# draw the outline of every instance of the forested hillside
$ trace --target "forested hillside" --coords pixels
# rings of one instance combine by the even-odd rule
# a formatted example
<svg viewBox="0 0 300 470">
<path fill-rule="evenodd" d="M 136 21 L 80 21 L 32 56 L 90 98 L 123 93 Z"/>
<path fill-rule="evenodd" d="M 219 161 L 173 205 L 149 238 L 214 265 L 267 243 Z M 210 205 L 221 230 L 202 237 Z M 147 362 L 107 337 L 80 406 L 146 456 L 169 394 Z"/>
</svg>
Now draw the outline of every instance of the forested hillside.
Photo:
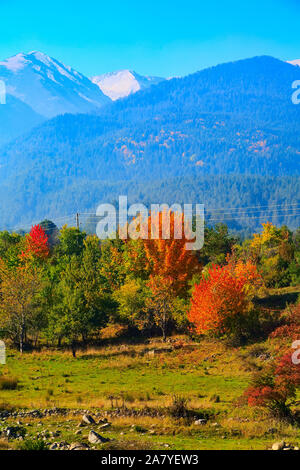
<svg viewBox="0 0 300 470">
<path fill-rule="evenodd" d="M 270 203 L 297 202 L 297 183 L 284 177 L 299 177 L 300 133 L 300 107 L 292 104 L 292 82 L 300 77 L 300 71 L 297 67 L 269 57 L 258 57 L 208 69 L 183 78 L 166 81 L 100 109 L 98 115 L 68 115 L 60 116 L 43 124 L 28 135 L 3 148 L 0 153 L 1 168 L 0 175 L 2 208 L 1 218 L 3 224 L 13 224 L 34 219 L 48 214 L 53 217 L 75 209 L 94 208 L 103 197 L 109 202 L 124 191 L 142 192 L 143 200 L 152 200 L 158 185 L 161 199 L 169 198 L 167 178 L 179 178 L 175 185 L 182 200 L 193 193 L 197 201 L 212 207 L 229 205 L 238 207 Z M 281 178 L 279 185 L 275 179 L 266 184 L 258 178 L 254 179 L 260 190 L 253 190 L 236 175 L 266 175 Z M 233 176 L 234 180 L 227 180 L 223 189 L 219 179 L 204 178 L 208 175 Z M 184 177 L 191 177 L 191 186 L 186 186 Z M 200 182 L 205 186 L 205 192 L 200 187 Z"/>
</svg>

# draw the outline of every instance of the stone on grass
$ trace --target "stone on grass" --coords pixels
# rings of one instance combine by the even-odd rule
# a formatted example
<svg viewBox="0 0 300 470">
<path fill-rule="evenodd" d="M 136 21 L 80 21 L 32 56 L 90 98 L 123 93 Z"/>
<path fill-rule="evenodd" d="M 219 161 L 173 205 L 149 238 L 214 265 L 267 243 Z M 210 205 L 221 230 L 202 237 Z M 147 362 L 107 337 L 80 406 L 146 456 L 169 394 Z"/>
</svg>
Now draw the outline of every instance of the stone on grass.
<svg viewBox="0 0 300 470">
<path fill-rule="evenodd" d="M 207 421 L 206 419 L 198 419 L 194 421 L 194 424 L 197 425 L 204 425 L 208 422 Z"/>
<path fill-rule="evenodd" d="M 94 419 L 91 415 L 85 414 L 82 417 L 82 423 L 89 425 L 94 424 L 95 424 L 95 420 Z"/>
<path fill-rule="evenodd" d="M 272 450 L 282 450 L 285 446 L 285 442 L 283 441 L 279 442 L 277 442 L 272 445 Z"/>
<path fill-rule="evenodd" d="M 88 441 L 93 444 L 98 444 L 107 442 L 111 439 L 107 438 L 105 438 L 99 434 L 95 431 L 91 430 L 88 437 Z"/>
<path fill-rule="evenodd" d="M 69 447 L 69 450 L 88 450 L 89 448 L 89 446 L 88 445 L 83 443 L 75 442 L 76 443 L 71 443 Z"/>
<path fill-rule="evenodd" d="M 107 422 L 105 423 L 100 425 L 99 428 L 102 429 L 109 428 L 111 425 L 111 423 Z"/>
</svg>

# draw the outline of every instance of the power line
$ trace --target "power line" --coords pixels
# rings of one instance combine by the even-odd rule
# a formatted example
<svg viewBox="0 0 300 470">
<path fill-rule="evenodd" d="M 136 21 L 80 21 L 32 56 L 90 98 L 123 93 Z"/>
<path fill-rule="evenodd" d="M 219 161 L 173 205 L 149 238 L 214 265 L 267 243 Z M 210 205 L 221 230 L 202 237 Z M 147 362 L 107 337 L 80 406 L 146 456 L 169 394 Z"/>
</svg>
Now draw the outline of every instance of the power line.
<svg viewBox="0 0 300 470">
<path fill-rule="evenodd" d="M 208 220 L 209 222 L 214 221 L 220 221 L 241 220 L 261 219 L 271 218 L 278 217 L 283 217 L 300 216 L 300 211 L 299 213 L 287 214 L 269 214 L 268 216 L 264 215 L 251 217 L 251 216 L 234 217 L 218 218 L 209 218 Z"/>
<path fill-rule="evenodd" d="M 276 215 L 285 215 L 285 212 L 290 211 L 298 211 L 300 210 L 300 206 L 298 207 L 287 209 L 276 209 L 262 210 L 261 212 L 265 213 L 268 212 L 274 212 L 274 214 L 270 214 L 271 216 Z M 237 214 L 226 212 L 221 212 L 214 214 L 211 215 L 215 217 L 219 215 L 222 216 L 232 215 L 235 216 L 241 216 L 244 214 L 248 214 L 248 212 L 238 212 Z M 102 216 L 97 216 L 94 212 L 93 216 L 92 214 L 88 216 L 86 214 L 82 216 L 87 217 L 87 220 L 95 219 L 100 220 L 98 219 Z M 258 212 L 258 210 L 254 211 L 252 212 Z M 280 213 L 283 212 L 282 214 Z"/>
<path fill-rule="evenodd" d="M 219 221 L 222 217 L 222 221 L 239 220 L 243 219 L 243 220 L 267 218 L 299 216 L 300 214 L 294 213 L 300 210 L 300 203 L 291 203 L 287 204 L 273 204 L 257 206 L 226 208 L 220 208 L 204 209 L 209 221 Z M 78 212 L 74 214 L 52 218 L 54 219 L 49 221 L 45 224 L 43 224 L 45 228 L 52 226 L 51 221 L 57 225 L 61 225 L 75 219 L 75 224 L 78 229 L 82 226 L 82 222 L 80 222 L 80 217 L 86 218 L 85 223 L 89 222 L 98 221 L 100 217 L 96 215 L 96 212 Z M 0 229 L 2 231 L 15 231 L 24 229 L 41 223 L 41 221 L 37 221 L 25 224 L 20 227 L 7 227 Z M 252 216 L 248 212 L 257 212 L 259 211 L 265 213 L 275 212 L 270 214 L 264 214 Z M 47 232 L 57 229 L 51 227 Z M 208 215 L 214 212 L 215 214 Z M 294 212 L 288 213 L 293 210 Z"/>
<path fill-rule="evenodd" d="M 228 208 L 224 209 L 227 211 L 238 211 L 251 209 L 252 210 L 260 210 L 265 211 L 270 210 L 268 211 L 275 210 L 281 207 L 288 209 L 290 207 L 296 206 L 300 206 L 300 201 L 299 203 L 281 204 L 274 204 L 255 206 L 248 206 L 240 207 Z M 214 208 L 210 209 L 205 207 L 205 211 L 208 212 L 223 212 L 224 208 Z M 97 212 L 81 212 L 80 215 L 88 216 L 89 215 L 95 216 Z M 273 207 L 274 209 L 271 208 Z M 267 209 L 262 209 L 265 208 Z"/>
</svg>

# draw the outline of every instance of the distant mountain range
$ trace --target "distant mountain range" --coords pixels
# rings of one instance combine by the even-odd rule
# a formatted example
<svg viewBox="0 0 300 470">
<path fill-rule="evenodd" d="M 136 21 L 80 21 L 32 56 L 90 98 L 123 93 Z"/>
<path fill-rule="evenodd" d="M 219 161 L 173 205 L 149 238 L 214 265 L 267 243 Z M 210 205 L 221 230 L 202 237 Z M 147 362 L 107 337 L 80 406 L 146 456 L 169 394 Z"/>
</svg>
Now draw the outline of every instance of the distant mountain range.
<svg viewBox="0 0 300 470">
<path fill-rule="evenodd" d="M 90 79 L 73 69 L 39 51 L 33 51 L 27 54 L 21 53 L 0 62 L 0 80 L 5 81 L 8 106 L 0 110 L 0 146 L 26 132 L 47 119 L 67 113 L 88 113 L 110 102 L 129 95 L 164 80 L 163 78 L 142 76 L 133 71 L 125 70 L 100 75 Z"/>
<path fill-rule="evenodd" d="M 114 102 L 104 95 L 94 83 L 90 82 L 104 100 L 86 114 L 64 114 L 42 123 L 32 131 L 10 143 L 0 150 L 0 219 L 3 224 L 13 225 L 40 218 L 61 216 L 79 209 L 94 209 L 101 200 L 108 202 L 126 190 L 137 201 L 163 202 L 168 193 L 168 181 L 171 181 L 182 201 L 189 199 L 191 194 L 199 201 L 214 207 L 213 199 L 219 194 L 217 207 L 251 205 L 300 203 L 298 182 L 300 173 L 300 107 L 292 103 L 292 82 L 300 79 L 300 68 L 271 57 L 264 56 L 225 64 L 210 68 L 185 77 L 162 81 Z M 247 178 L 247 192 L 242 178 Z M 297 225 L 299 217 L 290 222 Z M 214 187 L 214 178 L 220 182 Z M 269 177 L 267 189 L 265 179 Z M 199 185 L 206 189 L 203 193 Z M 159 200 L 153 201 L 155 194 Z"/>
<path fill-rule="evenodd" d="M 142 76 L 133 71 L 125 70 L 120 70 L 120 71 L 103 74 L 98 76 L 92 77 L 92 82 L 99 86 L 102 92 L 114 101 L 120 98 L 126 97 L 138 91 L 149 87 L 149 86 L 157 84 L 165 79 L 158 77 L 146 76 Z"/>
<path fill-rule="evenodd" d="M 0 62 L 0 80 L 3 80 L 6 86 L 7 98 L 7 106 L 0 109 L 0 146 L 27 132 L 37 125 L 50 118 L 67 113 L 77 114 L 94 112 L 98 108 L 111 102 L 128 96 L 165 80 L 164 78 L 151 76 L 143 76 L 133 71 L 123 70 L 107 73 L 89 78 L 59 61 L 39 51 L 33 51 L 26 54 L 21 53 Z M 295 65 L 300 65 L 300 60 L 295 60 L 288 63 Z"/>
<path fill-rule="evenodd" d="M 292 64 L 293 65 L 300 66 L 300 59 L 295 59 L 297 60 L 288 61 L 288 63 Z"/>
<path fill-rule="evenodd" d="M 64 113 L 85 113 L 90 112 L 101 106 L 110 102 L 109 98 L 102 93 L 100 89 L 85 76 L 60 62 L 40 52 L 34 51 L 27 54 L 21 53 L 4 61 L 0 62 L 0 79 L 6 84 L 7 99 L 9 106 L 2 106 L 0 113 L 0 144 L 8 141 L 12 138 L 22 134 L 42 121 Z"/>
</svg>

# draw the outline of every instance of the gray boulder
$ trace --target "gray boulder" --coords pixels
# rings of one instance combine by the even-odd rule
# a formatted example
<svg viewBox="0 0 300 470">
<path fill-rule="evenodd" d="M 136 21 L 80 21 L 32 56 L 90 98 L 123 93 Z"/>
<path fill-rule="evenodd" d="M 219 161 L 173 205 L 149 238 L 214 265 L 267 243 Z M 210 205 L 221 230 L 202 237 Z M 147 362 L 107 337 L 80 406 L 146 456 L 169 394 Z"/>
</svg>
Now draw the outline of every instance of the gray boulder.
<svg viewBox="0 0 300 470">
<path fill-rule="evenodd" d="M 94 419 L 91 415 L 85 414 L 82 417 L 82 423 L 89 425 L 95 424 L 95 420 Z"/>
<path fill-rule="evenodd" d="M 93 444 L 98 444 L 107 442 L 111 439 L 105 438 L 99 434 L 95 431 L 91 430 L 88 437 L 88 441 Z"/>
<path fill-rule="evenodd" d="M 285 442 L 283 441 L 279 442 L 277 442 L 272 445 L 272 450 L 282 450 L 285 446 Z"/>
</svg>

